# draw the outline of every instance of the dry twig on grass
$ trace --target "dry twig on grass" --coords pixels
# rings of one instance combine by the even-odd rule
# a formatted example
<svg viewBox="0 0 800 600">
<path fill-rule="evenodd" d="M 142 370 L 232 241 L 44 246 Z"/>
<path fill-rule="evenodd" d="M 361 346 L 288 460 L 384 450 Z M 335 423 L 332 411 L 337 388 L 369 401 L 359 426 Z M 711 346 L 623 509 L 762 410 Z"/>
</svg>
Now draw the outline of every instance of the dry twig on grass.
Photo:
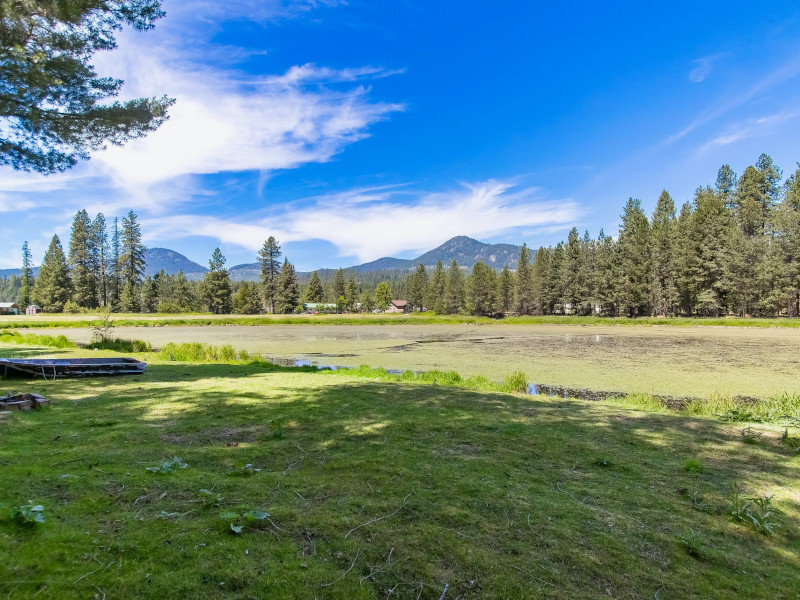
<svg viewBox="0 0 800 600">
<path fill-rule="evenodd" d="M 401 505 L 401 506 L 391 513 L 382 517 L 375 518 L 355 527 L 349 531 L 347 533 L 344 537 L 347 538 L 350 534 L 359 529 L 367 525 L 389 518 L 397 513 L 404 508 L 407 500 L 412 494 L 413 492 L 405 496 Z"/>
</svg>

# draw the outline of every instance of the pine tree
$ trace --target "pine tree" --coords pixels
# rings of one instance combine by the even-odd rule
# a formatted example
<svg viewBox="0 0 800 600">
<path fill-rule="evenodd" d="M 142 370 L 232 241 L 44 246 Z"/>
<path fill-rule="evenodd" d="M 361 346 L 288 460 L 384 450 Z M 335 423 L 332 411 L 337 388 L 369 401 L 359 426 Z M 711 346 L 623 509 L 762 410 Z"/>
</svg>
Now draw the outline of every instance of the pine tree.
<svg viewBox="0 0 800 600">
<path fill-rule="evenodd" d="M 485 316 L 494 314 L 497 310 L 497 280 L 495 272 L 483 262 L 479 261 L 474 265 L 467 284 L 467 306 L 470 314 Z"/>
<path fill-rule="evenodd" d="M 58 236 L 54 235 L 42 262 L 33 290 L 33 297 L 36 304 L 40 305 L 45 312 L 62 312 L 72 293 L 68 265 Z"/>
<path fill-rule="evenodd" d="M 498 309 L 505 313 L 511 311 L 514 303 L 514 287 L 515 283 L 513 275 L 506 263 L 499 277 L 498 288 Z"/>
<path fill-rule="evenodd" d="M 345 286 L 345 305 L 347 309 L 351 311 L 356 309 L 356 306 L 358 298 L 358 286 L 353 276 L 349 276 Z"/>
<path fill-rule="evenodd" d="M 437 261 L 434 271 L 429 284 L 428 291 L 426 296 L 425 305 L 429 310 L 433 310 L 437 314 L 444 314 L 446 310 L 445 300 L 444 300 L 447 281 L 447 276 L 441 261 Z"/>
<path fill-rule="evenodd" d="M 693 208 L 689 201 L 682 205 L 680 213 L 677 219 L 675 228 L 674 261 L 674 274 L 678 303 L 681 313 L 692 317 L 697 301 L 697 293 L 695 279 L 695 272 L 697 268 L 697 258 L 694 248 L 695 244 L 693 238 Z"/>
<path fill-rule="evenodd" d="M 203 297 L 210 311 L 214 314 L 227 314 L 232 311 L 231 284 L 228 271 L 224 266 L 226 261 L 218 246 L 212 254 L 209 264 L 209 270 L 205 275 L 203 281 Z"/>
<path fill-rule="evenodd" d="M 141 311 L 141 295 L 140 284 L 128 282 L 126 282 L 121 292 L 120 305 L 121 310 L 126 313 L 137 313 Z"/>
<path fill-rule="evenodd" d="M 516 278 L 516 312 L 521 315 L 533 314 L 534 304 L 532 296 L 533 290 L 533 285 L 531 274 L 531 253 L 526 244 L 523 244 L 520 253 L 517 267 Z"/>
<path fill-rule="evenodd" d="M 561 300 L 564 304 L 565 313 L 568 311 L 574 314 L 579 314 L 579 306 L 586 299 L 582 296 L 578 278 L 581 272 L 582 254 L 581 243 L 577 228 L 573 227 L 568 234 L 568 240 L 565 247 L 564 266 L 561 272 L 561 279 L 560 283 L 561 291 Z"/>
<path fill-rule="evenodd" d="M 257 284 L 245 281 L 239 287 L 233 297 L 233 312 L 237 314 L 259 314 L 262 304 L 262 297 L 259 291 Z"/>
<path fill-rule="evenodd" d="M 293 312 L 300 302 L 300 297 L 296 273 L 292 264 L 286 258 L 277 281 L 275 300 L 275 305 L 277 313 L 286 314 Z"/>
<path fill-rule="evenodd" d="M 120 244 L 121 255 L 119 259 L 122 280 L 133 288 L 141 282 L 145 269 L 145 247 L 141 242 L 142 238 L 140 226 L 137 221 L 137 216 L 132 210 L 122 221 L 122 227 Z"/>
<path fill-rule="evenodd" d="M 677 290 L 674 278 L 675 269 L 674 260 L 675 229 L 676 223 L 674 200 L 665 189 L 660 196 L 652 218 L 651 233 L 651 283 L 652 297 L 651 301 L 654 311 L 657 315 L 666 316 L 674 312 L 674 307 L 677 301 Z"/>
<path fill-rule="evenodd" d="M 447 272 L 447 282 L 445 292 L 445 310 L 447 314 L 458 314 L 464 309 L 466 301 L 466 288 L 464 275 L 456 260 L 453 260 Z"/>
<path fill-rule="evenodd" d="M 92 223 L 92 249 L 94 254 L 92 258 L 93 270 L 93 275 L 97 292 L 97 296 L 98 304 L 106 307 L 109 303 L 109 288 L 108 283 L 109 257 L 108 236 L 106 228 L 106 221 L 103 213 L 98 213 Z"/>
<path fill-rule="evenodd" d="M 25 310 L 32 302 L 31 297 L 34 283 L 33 272 L 32 254 L 29 250 L 27 241 L 24 241 L 22 248 L 22 260 L 21 283 L 19 295 L 19 302 L 21 310 Z"/>
<path fill-rule="evenodd" d="M 305 292 L 306 301 L 310 303 L 322 303 L 325 299 L 325 292 L 317 271 L 314 271 L 311 276 L 310 280 Z"/>
<path fill-rule="evenodd" d="M 340 303 L 345 297 L 345 281 L 343 269 L 339 268 L 334 277 L 332 288 L 333 299 L 335 303 Z"/>
<path fill-rule="evenodd" d="M 541 315 L 548 314 L 552 311 L 552 307 L 548 305 L 547 294 L 550 279 L 551 257 L 551 252 L 546 248 L 540 247 L 535 256 L 530 271 L 530 306 L 531 314 Z"/>
<path fill-rule="evenodd" d="M 694 308 L 707 316 L 717 316 L 723 311 L 727 301 L 728 290 L 732 282 L 726 282 L 726 270 L 729 260 L 730 220 L 724 199 L 709 187 L 696 189 L 694 206 L 691 222 L 691 251 L 693 255 L 693 288 L 696 304 Z"/>
<path fill-rule="evenodd" d="M 145 313 L 152 313 L 156 312 L 158 304 L 158 298 L 157 294 L 156 283 L 151 276 L 147 275 L 141 285 L 141 311 Z"/>
<path fill-rule="evenodd" d="M 618 243 L 620 250 L 621 271 L 622 275 L 618 292 L 621 308 L 631 317 L 639 316 L 647 313 L 647 309 L 651 295 L 649 287 L 650 260 L 649 243 L 649 222 L 641 207 L 641 202 L 637 199 L 629 198 L 623 212 Z"/>
<path fill-rule="evenodd" d="M 617 299 L 618 295 L 617 289 L 619 268 L 619 258 L 618 248 L 613 238 L 606 235 L 601 228 L 596 245 L 597 249 L 596 262 L 597 267 L 596 284 L 596 300 L 603 314 L 611 316 L 618 316 L 618 311 Z"/>
<path fill-rule="evenodd" d="M 93 238 L 92 225 L 87 212 L 81 209 L 74 217 L 72 226 L 69 249 L 69 261 L 73 292 L 73 301 L 81 308 L 92 308 L 96 307 L 97 292 L 95 284 L 93 258 Z"/>
<path fill-rule="evenodd" d="M 375 297 L 375 307 L 381 310 L 386 310 L 393 298 L 392 291 L 388 282 L 383 281 L 376 286 L 374 297 Z"/>
<path fill-rule="evenodd" d="M 733 210 L 734 206 L 734 201 L 736 190 L 736 176 L 733 170 L 729 165 L 725 164 L 718 171 L 716 183 L 716 193 L 721 196 L 726 206 L 729 210 Z"/>
<path fill-rule="evenodd" d="M 550 265 L 549 276 L 546 283 L 545 296 L 549 314 L 564 314 L 565 310 L 561 282 L 564 280 L 562 275 L 565 261 L 565 248 L 563 242 L 559 242 L 550 253 Z"/>
<path fill-rule="evenodd" d="M 260 275 L 266 305 L 272 313 L 276 313 L 276 301 L 277 283 L 281 268 L 279 259 L 282 255 L 281 246 L 273 236 L 270 236 L 264 243 L 258 254 L 258 260 L 261 272 Z"/>
<path fill-rule="evenodd" d="M 412 310 L 422 310 L 425 306 L 425 298 L 428 288 L 428 275 L 424 264 L 420 263 L 413 274 L 408 277 L 408 286 L 407 297 L 409 302 L 412 306 Z"/>
<path fill-rule="evenodd" d="M 789 317 L 800 317 L 800 165 L 785 185 L 785 196 L 776 212 L 776 224 L 778 232 L 778 246 L 780 250 L 783 280 L 782 285 L 783 301 Z"/>
<path fill-rule="evenodd" d="M 109 302 L 111 306 L 116 308 L 120 305 L 121 299 L 122 285 L 120 243 L 120 234 L 118 222 L 118 218 L 115 216 L 111 245 L 111 260 L 109 266 Z"/>
</svg>

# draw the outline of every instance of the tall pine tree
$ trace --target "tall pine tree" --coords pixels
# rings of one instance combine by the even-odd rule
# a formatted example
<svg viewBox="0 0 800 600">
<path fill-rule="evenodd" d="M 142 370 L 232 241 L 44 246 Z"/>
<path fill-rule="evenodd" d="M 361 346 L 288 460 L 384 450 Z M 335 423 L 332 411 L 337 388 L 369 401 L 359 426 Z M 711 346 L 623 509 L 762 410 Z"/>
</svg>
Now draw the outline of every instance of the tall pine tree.
<svg viewBox="0 0 800 600">
<path fill-rule="evenodd" d="M 282 255 L 281 246 L 273 236 L 269 236 L 258 253 L 258 260 L 260 267 L 260 275 L 266 306 L 272 313 L 276 313 L 276 299 L 277 283 L 281 268 L 280 265 L 280 258 Z"/>
<path fill-rule="evenodd" d="M 312 274 L 305 292 L 306 301 L 310 303 L 322 303 L 325 299 L 325 292 L 317 271 L 314 271 Z"/>
<path fill-rule="evenodd" d="M 32 303 L 31 297 L 34 283 L 32 255 L 28 247 L 27 241 L 24 241 L 22 248 L 22 259 L 21 283 L 19 295 L 19 303 L 22 310 L 23 310 Z"/>
<path fill-rule="evenodd" d="M 69 261 L 73 292 L 73 301 L 82 308 L 95 308 L 97 299 L 97 291 L 95 283 L 93 258 L 93 249 L 94 241 L 91 221 L 86 210 L 80 210 L 74 217 L 72 227 L 69 248 Z"/>
<path fill-rule="evenodd" d="M 45 312 L 62 312 L 66 303 L 70 298 L 72 291 L 68 265 L 58 236 L 54 235 L 42 262 L 39 272 L 34 285 L 33 294 L 34 302 L 42 307 Z"/>
<path fill-rule="evenodd" d="M 282 265 L 280 274 L 277 281 L 275 300 L 275 308 L 278 313 L 287 314 L 294 311 L 300 302 L 300 295 L 297 280 L 297 276 L 293 265 L 289 262 L 287 257 Z"/>
<path fill-rule="evenodd" d="M 214 314 L 229 314 L 232 310 L 231 285 L 228 270 L 224 267 L 226 260 L 217 246 L 212 255 L 209 264 L 209 271 L 205 274 L 203 282 L 203 297 L 210 311 Z"/>
</svg>

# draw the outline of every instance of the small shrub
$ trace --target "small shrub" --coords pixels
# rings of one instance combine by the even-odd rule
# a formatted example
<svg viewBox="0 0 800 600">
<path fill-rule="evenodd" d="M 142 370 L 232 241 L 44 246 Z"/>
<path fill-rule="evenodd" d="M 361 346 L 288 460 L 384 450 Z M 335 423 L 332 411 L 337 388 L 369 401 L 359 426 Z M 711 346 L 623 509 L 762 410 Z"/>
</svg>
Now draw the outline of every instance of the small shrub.
<svg viewBox="0 0 800 600">
<path fill-rule="evenodd" d="M 684 470 L 690 473 L 694 473 L 698 474 L 703 472 L 704 468 L 703 464 L 699 460 L 695 459 L 687 459 L 684 464 Z"/>
<path fill-rule="evenodd" d="M 77 314 L 81 312 L 81 307 L 75 302 L 69 299 L 65 304 L 63 308 L 63 312 L 69 314 Z"/>
</svg>

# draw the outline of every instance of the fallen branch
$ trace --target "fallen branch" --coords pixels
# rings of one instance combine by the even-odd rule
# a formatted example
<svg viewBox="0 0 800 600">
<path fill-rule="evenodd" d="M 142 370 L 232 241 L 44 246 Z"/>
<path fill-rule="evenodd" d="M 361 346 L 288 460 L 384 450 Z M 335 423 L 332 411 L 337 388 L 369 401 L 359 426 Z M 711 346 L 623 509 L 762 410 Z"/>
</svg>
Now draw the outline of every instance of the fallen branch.
<svg viewBox="0 0 800 600">
<path fill-rule="evenodd" d="M 403 500 L 401 506 L 391 513 L 387 515 L 373 519 L 355 527 L 348 532 L 344 537 L 346 539 L 350 534 L 359 529 L 367 525 L 389 518 L 393 516 L 403 509 L 406 503 L 408 497 L 409 497 L 413 494 L 409 493 Z"/>
</svg>

